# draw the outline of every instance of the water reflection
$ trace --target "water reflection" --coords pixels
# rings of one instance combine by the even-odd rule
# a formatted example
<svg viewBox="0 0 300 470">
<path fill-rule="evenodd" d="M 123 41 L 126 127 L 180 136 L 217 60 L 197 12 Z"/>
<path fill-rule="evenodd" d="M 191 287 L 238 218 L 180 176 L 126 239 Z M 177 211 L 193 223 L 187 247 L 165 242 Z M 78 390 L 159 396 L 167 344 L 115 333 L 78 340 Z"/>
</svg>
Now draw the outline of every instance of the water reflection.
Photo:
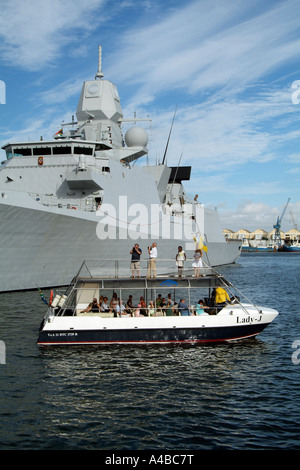
<svg viewBox="0 0 300 470">
<path fill-rule="evenodd" d="M 1 389 L 0 416 L 2 425 L 0 431 L 1 448 L 36 449 L 188 449 L 299 449 L 299 417 L 300 401 L 299 367 L 292 363 L 292 342 L 300 337 L 298 315 L 298 303 L 299 265 L 296 258 L 267 256 L 262 262 L 260 256 L 241 258 L 239 266 L 222 268 L 225 276 L 252 300 L 277 307 L 281 315 L 256 339 L 238 343 L 211 345 L 106 346 L 37 348 L 36 343 L 38 327 L 45 312 L 45 306 L 40 300 L 38 292 L 5 294 L 0 297 L 0 318 L 1 338 L 7 345 L 7 365 L 0 367 Z"/>
</svg>

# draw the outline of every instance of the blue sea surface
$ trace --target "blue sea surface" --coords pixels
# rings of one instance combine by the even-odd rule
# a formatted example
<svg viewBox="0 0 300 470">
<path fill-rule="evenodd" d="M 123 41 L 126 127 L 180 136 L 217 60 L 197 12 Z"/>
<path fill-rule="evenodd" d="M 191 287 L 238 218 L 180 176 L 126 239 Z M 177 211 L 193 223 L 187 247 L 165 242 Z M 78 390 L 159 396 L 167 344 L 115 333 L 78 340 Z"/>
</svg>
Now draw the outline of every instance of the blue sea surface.
<svg viewBox="0 0 300 470">
<path fill-rule="evenodd" d="M 295 450 L 300 448 L 300 354 L 295 346 L 300 340 L 299 286 L 300 282 L 300 254 L 278 253 L 251 253 L 242 255 L 236 264 L 218 269 L 254 303 L 276 308 L 280 315 L 257 338 L 238 343 L 199 346 L 105 346 L 38 348 L 36 342 L 39 326 L 46 310 L 37 291 L 0 294 L 0 339 L 6 346 L 6 364 L 0 364 L 1 393 L 0 402 L 0 449 L 39 450 L 142 450 L 155 449 L 160 451 L 182 449 L 187 451 L 210 450 Z"/>
</svg>

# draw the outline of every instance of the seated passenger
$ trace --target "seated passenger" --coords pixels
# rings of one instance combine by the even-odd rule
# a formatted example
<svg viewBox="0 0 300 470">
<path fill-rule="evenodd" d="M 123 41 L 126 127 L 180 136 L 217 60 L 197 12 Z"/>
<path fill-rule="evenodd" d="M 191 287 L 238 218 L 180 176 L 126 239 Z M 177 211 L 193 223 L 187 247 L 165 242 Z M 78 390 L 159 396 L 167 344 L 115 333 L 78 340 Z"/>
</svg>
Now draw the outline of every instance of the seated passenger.
<svg viewBox="0 0 300 470">
<path fill-rule="evenodd" d="M 82 310 L 80 313 L 88 312 L 92 311 L 93 312 L 98 312 L 100 311 L 100 307 L 99 303 L 98 303 L 96 298 L 94 298 L 92 302 L 88 305 L 86 309 Z"/>
<path fill-rule="evenodd" d="M 117 315 L 127 315 L 127 312 L 124 305 L 122 300 L 119 300 L 119 302 L 116 308 L 116 311 Z"/>
<path fill-rule="evenodd" d="M 106 297 L 105 296 L 101 305 L 101 309 L 100 307 L 101 312 L 109 312 L 110 310 L 108 303 L 108 298 Z"/>
<path fill-rule="evenodd" d="M 126 312 L 130 314 L 134 313 L 133 312 L 134 307 L 133 304 L 132 299 L 132 295 L 129 295 L 129 297 L 126 303 Z"/>
<path fill-rule="evenodd" d="M 140 297 L 140 304 L 141 308 L 140 310 L 140 314 L 144 316 L 147 316 L 147 307 L 145 302 L 144 297 Z"/>
<path fill-rule="evenodd" d="M 136 317 L 140 316 L 140 312 L 141 304 L 138 304 L 137 308 L 136 309 L 134 313 L 133 311 L 133 316 L 137 316 Z"/>
<path fill-rule="evenodd" d="M 169 293 L 168 296 L 167 302 L 170 302 L 173 307 L 174 305 L 174 301 L 172 300 L 171 293 Z"/>
<path fill-rule="evenodd" d="M 179 303 L 178 305 L 178 309 L 181 316 L 189 316 L 190 314 L 189 309 L 185 302 L 185 300 L 186 299 L 182 298 Z"/>
<path fill-rule="evenodd" d="M 172 300 L 168 300 L 168 301 L 165 311 L 166 316 L 172 316 L 173 314 L 173 307 L 172 303 L 173 304 Z"/>
<path fill-rule="evenodd" d="M 206 306 L 204 306 L 204 304 L 203 300 L 199 300 L 196 307 L 196 315 L 200 315 L 204 314 L 207 315 L 206 311 L 205 313 Z"/>
<path fill-rule="evenodd" d="M 155 311 L 154 302 L 152 301 L 149 302 L 149 307 L 148 312 L 149 316 L 155 316 Z"/>
<path fill-rule="evenodd" d="M 116 311 L 116 308 L 118 304 L 118 300 L 116 292 L 115 294 L 114 292 L 111 300 L 110 303 L 110 308 L 114 311 Z"/>
</svg>

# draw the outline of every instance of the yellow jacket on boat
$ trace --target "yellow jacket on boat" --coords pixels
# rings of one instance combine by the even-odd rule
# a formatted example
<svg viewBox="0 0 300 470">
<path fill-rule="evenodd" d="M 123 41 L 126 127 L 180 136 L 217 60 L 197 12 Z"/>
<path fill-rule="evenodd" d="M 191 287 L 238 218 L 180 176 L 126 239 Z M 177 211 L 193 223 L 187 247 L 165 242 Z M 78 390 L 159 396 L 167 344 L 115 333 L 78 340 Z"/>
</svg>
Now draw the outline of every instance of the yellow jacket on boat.
<svg viewBox="0 0 300 470">
<path fill-rule="evenodd" d="M 216 290 L 215 301 L 216 304 L 225 302 L 226 300 L 230 301 L 230 299 L 226 290 L 220 287 L 219 286 Z"/>
</svg>

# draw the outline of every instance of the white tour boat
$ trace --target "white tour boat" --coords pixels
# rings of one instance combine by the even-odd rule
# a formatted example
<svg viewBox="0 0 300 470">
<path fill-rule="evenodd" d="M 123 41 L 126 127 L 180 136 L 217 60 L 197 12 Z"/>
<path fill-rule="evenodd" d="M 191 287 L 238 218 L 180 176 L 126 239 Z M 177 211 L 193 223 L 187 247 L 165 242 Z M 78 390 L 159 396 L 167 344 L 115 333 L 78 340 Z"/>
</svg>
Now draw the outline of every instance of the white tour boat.
<svg viewBox="0 0 300 470">
<path fill-rule="evenodd" d="M 207 266 L 201 268 L 199 277 L 185 274 L 179 278 L 177 273 L 161 275 L 157 277 L 147 277 L 147 272 L 141 271 L 141 277 L 135 278 L 119 276 L 121 262 L 114 261 L 115 276 L 101 276 L 102 266 L 110 261 L 83 262 L 77 275 L 73 280 L 64 295 L 56 294 L 48 309 L 40 327 L 37 343 L 40 346 L 70 345 L 143 344 L 192 343 L 212 343 L 233 341 L 254 337 L 263 331 L 277 316 L 278 312 L 271 308 L 253 305 L 248 299 L 241 300 L 242 294 L 227 280 L 212 268 Z M 222 296 L 226 296 L 226 301 L 222 303 L 215 303 L 222 300 Z M 204 307 L 198 302 L 203 299 Z"/>
</svg>

